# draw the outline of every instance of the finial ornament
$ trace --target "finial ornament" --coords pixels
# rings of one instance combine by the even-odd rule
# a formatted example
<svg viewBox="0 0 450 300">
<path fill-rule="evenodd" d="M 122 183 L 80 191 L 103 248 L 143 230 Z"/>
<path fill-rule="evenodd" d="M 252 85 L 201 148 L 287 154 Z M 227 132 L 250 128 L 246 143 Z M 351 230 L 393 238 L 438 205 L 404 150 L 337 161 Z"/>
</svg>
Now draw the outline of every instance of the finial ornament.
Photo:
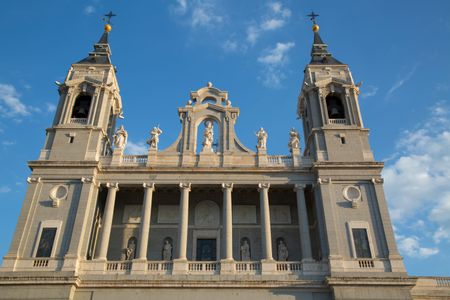
<svg viewBox="0 0 450 300">
<path fill-rule="evenodd" d="M 102 19 L 107 22 L 106 23 L 104 27 L 104 28 L 106 32 L 110 32 L 112 29 L 111 22 L 111 18 L 117 16 L 117 15 L 112 13 L 112 11 L 108 12 L 110 13 L 103 15 L 106 16 Z"/>
<path fill-rule="evenodd" d="M 312 28 L 313 32 L 318 32 L 320 27 L 319 26 L 316 21 L 316 17 L 320 16 L 319 15 L 314 13 L 314 11 L 310 11 L 312 12 L 308 15 L 307 16 L 311 18 L 309 19 L 313 22 L 313 26 Z"/>
</svg>

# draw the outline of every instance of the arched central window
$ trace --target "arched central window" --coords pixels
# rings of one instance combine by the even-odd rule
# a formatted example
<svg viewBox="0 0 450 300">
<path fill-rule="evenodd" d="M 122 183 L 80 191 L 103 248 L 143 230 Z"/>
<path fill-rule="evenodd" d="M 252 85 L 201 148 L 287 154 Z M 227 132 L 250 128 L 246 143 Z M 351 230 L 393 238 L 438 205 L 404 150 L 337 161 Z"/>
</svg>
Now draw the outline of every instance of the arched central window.
<svg viewBox="0 0 450 300">
<path fill-rule="evenodd" d="M 345 119 L 345 112 L 344 107 L 340 98 L 335 95 L 331 94 L 326 97 L 327 110 L 329 119 Z"/>
<path fill-rule="evenodd" d="M 83 119 L 87 119 L 89 115 L 90 106 L 91 104 L 92 98 L 90 95 L 82 94 L 77 97 L 74 104 L 72 112 L 71 118 Z"/>
</svg>

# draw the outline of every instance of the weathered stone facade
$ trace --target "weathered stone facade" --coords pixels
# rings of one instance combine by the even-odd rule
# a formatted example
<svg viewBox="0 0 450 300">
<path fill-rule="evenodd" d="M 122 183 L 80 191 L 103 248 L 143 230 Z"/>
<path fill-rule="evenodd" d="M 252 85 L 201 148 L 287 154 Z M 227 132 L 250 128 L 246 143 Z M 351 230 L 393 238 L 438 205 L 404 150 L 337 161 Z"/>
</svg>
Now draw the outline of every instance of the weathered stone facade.
<svg viewBox="0 0 450 300">
<path fill-rule="evenodd" d="M 89 56 L 71 67 L 65 81 L 59 88 L 60 100 L 52 127 L 47 130 L 47 138 L 38 160 L 28 163 L 33 172 L 28 179 L 28 189 L 10 250 L 6 255 L 0 274 L 0 299 L 182 299 L 242 299 L 252 297 L 268 299 L 443 299 L 450 296 L 450 278 L 417 278 L 408 276 L 398 252 L 383 190 L 382 163 L 374 161 L 368 139 L 368 129 L 364 128 L 358 104 L 359 87 L 354 82 L 348 67 L 337 60 L 329 53 L 319 34 L 315 31 L 311 62 L 306 68 L 298 102 L 298 114 L 303 120 L 305 150 L 301 152 L 298 132 L 290 130 L 290 156 L 267 155 L 267 134 L 262 127 L 255 138 L 257 151 L 250 150 L 239 140 L 234 129 L 240 112 L 228 99 L 228 93 L 208 84 L 192 94 L 186 105 L 178 109 L 182 130 L 173 145 L 161 151 L 158 147 L 160 128 L 151 130 L 148 155 L 123 155 L 127 140 L 126 128 L 116 129 L 116 119 L 122 114 L 122 103 L 114 68 L 111 64 L 107 30 Z"/>
</svg>

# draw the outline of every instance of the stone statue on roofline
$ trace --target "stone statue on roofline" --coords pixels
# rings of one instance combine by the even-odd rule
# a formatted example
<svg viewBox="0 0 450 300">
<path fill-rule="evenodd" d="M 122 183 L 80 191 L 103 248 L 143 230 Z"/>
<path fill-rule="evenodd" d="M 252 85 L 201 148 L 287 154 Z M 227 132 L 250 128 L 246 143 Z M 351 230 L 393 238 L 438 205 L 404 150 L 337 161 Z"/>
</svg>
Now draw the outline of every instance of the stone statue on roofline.
<svg viewBox="0 0 450 300">
<path fill-rule="evenodd" d="M 114 139 L 114 144 L 115 148 L 122 150 L 125 148 L 127 141 L 127 139 L 128 135 L 126 130 L 125 130 L 123 125 L 120 126 L 120 127 L 115 133 L 113 137 Z"/>
<path fill-rule="evenodd" d="M 257 139 L 257 148 L 260 149 L 265 150 L 266 148 L 266 146 L 268 135 L 263 128 L 262 126 L 259 131 L 256 133 Z"/>
<path fill-rule="evenodd" d="M 289 136 L 290 134 L 290 139 L 288 145 L 289 148 L 292 152 L 292 149 L 299 149 L 300 147 L 300 143 L 299 134 L 295 128 L 292 128 L 290 131 Z"/>
<path fill-rule="evenodd" d="M 151 135 L 150 139 L 147 142 L 148 145 L 149 143 L 150 149 L 158 149 L 159 137 L 163 132 L 159 127 L 158 125 L 157 127 L 153 127 L 153 128 L 150 133 Z"/>
</svg>

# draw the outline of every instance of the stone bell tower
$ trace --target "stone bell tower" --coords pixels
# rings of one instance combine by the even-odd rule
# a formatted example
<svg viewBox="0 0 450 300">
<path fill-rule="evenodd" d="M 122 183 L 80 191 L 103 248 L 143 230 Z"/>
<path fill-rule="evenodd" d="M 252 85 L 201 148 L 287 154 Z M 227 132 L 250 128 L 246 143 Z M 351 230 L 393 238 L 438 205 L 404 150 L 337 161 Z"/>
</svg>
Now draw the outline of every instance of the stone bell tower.
<svg viewBox="0 0 450 300">
<path fill-rule="evenodd" d="M 71 66 L 63 83 L 57 83 L 60 99 L 52 126 L 48 129 L 45 144 L 40 155 L 40 160 L 76 161 L 81 160 L 98 160 L 99 156 L 110 153 L 116 120 L 122 114 L 122 105 L 116 75 L 116 70 L 110 61 L 111 51 L 108 42 L 108 37 L 111 27 L 108 23 L 100 39 L 94 46 L 94 50 L 85 58 Z"/>
<path fill-rule="evenodd" d="M 373 161 L 373 155 L 368 142 L 369 130 L 363 127 L 358 101 L 359 85 L 355 85 L 351 72 L 347 64 L 342 63 L 332 56 L 319 34 L 319 25 L 313 24 L 314 40 L 311 52 L 311 61 L 306 67 L 304 73 L 304 80 L 298 100 L 298 115 L 302 118 L 305 138 L 305 154 L 312 157 L 316 161 L 339 161 L 343 162 L 356 161 Z"/>
</svg>

